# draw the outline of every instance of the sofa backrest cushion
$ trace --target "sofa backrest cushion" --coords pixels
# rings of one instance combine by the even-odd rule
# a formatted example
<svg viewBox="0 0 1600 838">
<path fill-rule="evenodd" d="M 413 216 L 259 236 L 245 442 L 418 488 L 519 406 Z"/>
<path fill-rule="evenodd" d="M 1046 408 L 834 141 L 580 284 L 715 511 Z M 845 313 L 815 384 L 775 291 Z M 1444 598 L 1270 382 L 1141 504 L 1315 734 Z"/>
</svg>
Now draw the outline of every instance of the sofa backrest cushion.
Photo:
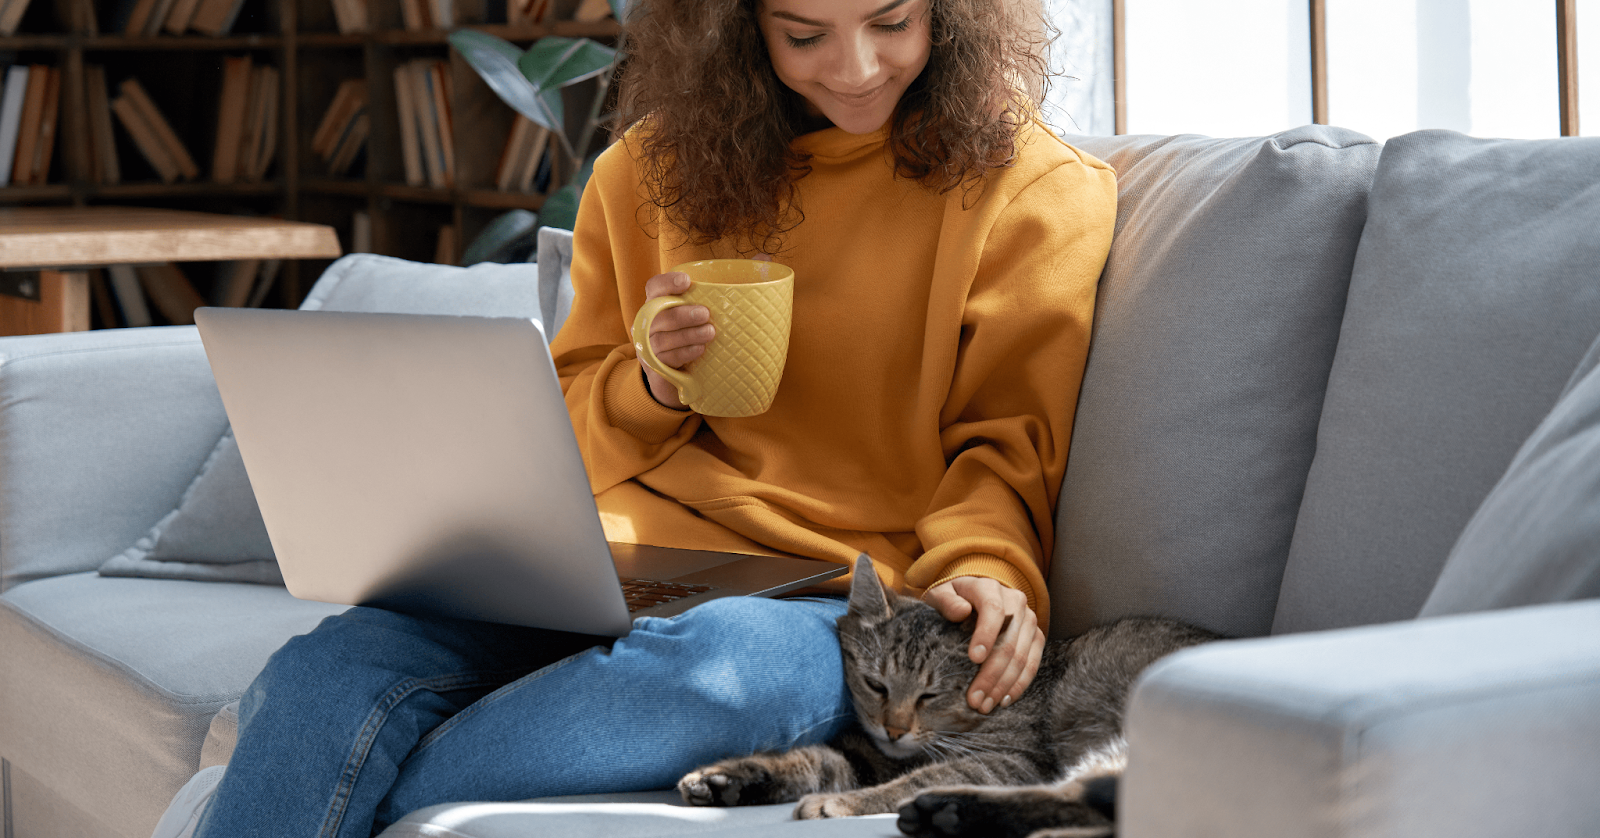
<svg viewBox="0 0 1600 838">
<path fill-rule="evenodd" d="M 1424 131 L 1389 139 L 1377 171 L 1307 485 L 1286 569 L 1274 632 L 1313 630 L 1411 618 L 1418 613 L 1460 533 L 1529 434 L 1551 408 L 1600 324 L 1600 139 L 1483 140 L 1445 131 Z"/>
<path fill-rule="evenodd" d="M 159 520 L 145 536 L 101 565 L 101 575 L 283 584 L 271 546 L 231 430 L 224 433 L 174 509 Z M 547 334 L 553 334 L 540 304 L 539 271 L 537 265 L 484 263 L 467 268 L 417 263 L 373 254 L 353 254 L 335 261 L 323 274 L 300 307 L 325 310 L 527 317 L 546 323 Z"/>
<path fill-rule="evenodd" d="M 1315 441 L 1316 425 L 1379 146 L 1367 137 L 1337 128 L 1309 126 L 1265 138 L 1215 139 L 1196 136 L 1071 137 L 1068 141 L 1111 164 L 1118 172 L 1119 204 L 1115 237 L 1100 285 L 1093 335 L 1058 512 L 1057 546 L 1050 579 L 1055 634 L 1072 634 L 1103 621 L 1135 613 L 1175 616 L 1235 636 L 1266 634 L 1271 624 L 1279 583 Z"/>
<path fill-rule="evenodd" d="M 1419 615 L 1425 617 L 1570 600 L 1600 597 L 1600 341 L 1595 340 L 1557 404 L 1518 451 L 1508 469 L 1464 528 Z"/>
</svg>

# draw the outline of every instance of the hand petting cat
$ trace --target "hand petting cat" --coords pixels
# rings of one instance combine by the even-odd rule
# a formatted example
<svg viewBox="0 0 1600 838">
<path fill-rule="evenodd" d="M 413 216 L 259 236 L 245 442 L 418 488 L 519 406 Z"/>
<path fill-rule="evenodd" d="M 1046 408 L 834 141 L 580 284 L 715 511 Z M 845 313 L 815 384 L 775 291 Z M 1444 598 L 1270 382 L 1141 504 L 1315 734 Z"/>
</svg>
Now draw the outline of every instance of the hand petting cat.
<svg viewBox="0 0 1600 838">
<path fill-rule="evenodd" d="M 927 590 L 922 598 L 947 620 L 961 622 L 975 615 L 975 624 L 969 649 L 969 658 L 981 666 L 967 693 L 967 701 L 972 708 L 987 715 L 995 708 L 1008 706 L 1019 698 L 1032 682 L 1038 670 L 1046 639 L 1036 615 L 1028 605 L 1026 595 L 993 579 L 980 577 L 957 577 Z"/>
</svg>

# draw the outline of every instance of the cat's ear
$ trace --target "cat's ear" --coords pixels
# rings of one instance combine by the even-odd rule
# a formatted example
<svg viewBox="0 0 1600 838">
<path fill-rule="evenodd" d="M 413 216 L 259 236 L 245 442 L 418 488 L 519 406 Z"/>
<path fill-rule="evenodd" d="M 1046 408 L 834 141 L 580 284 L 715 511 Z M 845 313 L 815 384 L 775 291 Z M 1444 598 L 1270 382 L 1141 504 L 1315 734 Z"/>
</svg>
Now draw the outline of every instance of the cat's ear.
<svg viewBox="0 0 1600 838">
<path fill-rule="evenodd" d="M 869 557 L 863 552 L 858 557 L 854 568 L 848 606 L 850 611 L 866 619 L 888 619 L 892 614 L 888 595 Z"/>
</svg>

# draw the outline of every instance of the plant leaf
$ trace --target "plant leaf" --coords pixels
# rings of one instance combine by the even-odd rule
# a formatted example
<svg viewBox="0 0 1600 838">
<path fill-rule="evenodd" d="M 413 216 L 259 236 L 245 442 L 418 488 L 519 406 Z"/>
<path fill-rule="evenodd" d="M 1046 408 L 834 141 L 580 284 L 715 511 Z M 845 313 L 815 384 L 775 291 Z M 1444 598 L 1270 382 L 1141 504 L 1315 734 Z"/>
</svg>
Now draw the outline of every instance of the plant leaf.
<svg viewBox="0 0 1600 838">
<path fill-rule="evenodd" d="M 540 95 L 541 91 L 518 67 L 523 51 L 513 44 L 497 37 L 472 29 L 459 29 L 449 34 L 449 41 L 492 90 L 508 105 L 541 126 L 554 131 L 562 131 L 558 96 L 556 109 L 553 113 L 546 98 Z"/>
<path fill-rule="evenodd" d="M 536 90 L 540 99 L 559 124 L 563 117 L 563 112 L 560 88 L 598 76 L 610 69 L 615 57 L 615 50 L 592 40 L 552 36 L 540 39 L 521 55 L 517 63 L 523 74 Z"/>
<path fill-rule="evenodd" d="M 590 156 L 571 181 L 552 194 L 544 202 L 539 213 L 540 225 L 570 230 L 575 227 L 576 216 L 582 192 L 591 176 L 598 153 Z"/>
</svg>

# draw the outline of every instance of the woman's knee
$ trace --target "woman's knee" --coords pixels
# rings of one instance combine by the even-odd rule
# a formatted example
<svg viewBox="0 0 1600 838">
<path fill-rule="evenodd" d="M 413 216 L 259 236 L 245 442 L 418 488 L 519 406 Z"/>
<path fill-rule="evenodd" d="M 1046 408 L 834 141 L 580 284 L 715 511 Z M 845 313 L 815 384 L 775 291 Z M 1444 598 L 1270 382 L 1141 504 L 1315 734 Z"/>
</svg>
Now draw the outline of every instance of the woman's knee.
<svg viewBox="0 0 1600 838">
<path fill-rule="evenodd" d="M 842 609 L 823 604 L 749 597 L 731 597 L 708 602 L 670 620 L 649 622 L 618 644 L 674 660 L 667 668 L 686 691 L 716 705 L 719 713 L 769 714 L 779 707 L 833 708 L 844 693 L 841 657 L 834 622 Z"/>
</svg>

